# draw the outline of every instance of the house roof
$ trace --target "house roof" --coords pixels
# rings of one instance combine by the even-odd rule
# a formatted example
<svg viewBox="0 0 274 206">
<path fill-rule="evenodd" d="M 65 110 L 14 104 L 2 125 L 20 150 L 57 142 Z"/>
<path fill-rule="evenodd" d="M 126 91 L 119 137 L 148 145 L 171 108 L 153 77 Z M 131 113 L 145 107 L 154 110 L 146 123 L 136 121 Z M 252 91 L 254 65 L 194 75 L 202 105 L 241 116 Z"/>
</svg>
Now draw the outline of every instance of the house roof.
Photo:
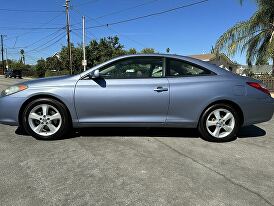
<svg viewBox="0 0 274 206">
<path fill-rule="evenodd" d="M 216 59 L 217 57 L 217 55 L 213 53 L 210 53 L 206 54 L 202 54 L 190 55 L 190 57 L 204 61 L 211 61 Z M 233 62 L 230 58 L 225 55 L 226 54 L 224 54 L 222 53 L 218 55 L 222 57 L 225 59 L 226 59 L 227 62 L 233 65 L 237 65 L 237 64 Z"/>
<path fill-rule="evenodd" d="M 217 55 L 213 54 L 209 53 L 211 54 L 202 54 L 190 55 L 190 57 L 201 60 L 205 61 L 209 61 L 214 59 L 217 57 L 215 56 Z"/>
<path fill-rule="evenodd" d="M 245 69 L 251 69 L 251 71 L 255 74 L 271 74 L 272 72 L 272 65 L 262 65 L 258 66 L 256 65 L 251 67 L 247 66 L 241 66 Z"/>
</svg>

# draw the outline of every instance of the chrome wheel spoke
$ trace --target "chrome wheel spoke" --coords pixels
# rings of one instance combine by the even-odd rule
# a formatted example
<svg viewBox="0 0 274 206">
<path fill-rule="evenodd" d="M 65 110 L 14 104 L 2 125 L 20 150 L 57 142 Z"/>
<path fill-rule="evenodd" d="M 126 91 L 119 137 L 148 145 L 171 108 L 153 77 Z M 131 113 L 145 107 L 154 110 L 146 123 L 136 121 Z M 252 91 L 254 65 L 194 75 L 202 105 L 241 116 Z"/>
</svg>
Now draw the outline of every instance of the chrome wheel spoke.
<svg viewBox="0 0 274 206">
<path fill-rule="evenodd" d="M 208 127 L 215 126 L 217 125 L 217 121 L 214 121 L 210 120 L 212 121 L 207 121 L 207 125 Z"/>
<path fill-rule="evenodd" d="M 220 112 L 219 110 L 215 110 L 213 113 L 214 115 L 217 120 L 221 119 Z"/>
<path fill-rule="evenodd" d="M 223 118 L 224 121 L 226 121 L 230 120 L 233 116 L 231 113 L 227 113 Z"/>
<path fill-rule="evenodd" d="M 223 128 L 225 131 L 230 133 L 233 129 L 232 127 L 228 125 L 224 125 Z"/>
<path fill-rule="evenodd" d="M 213 134 L 215 137 L 219 137 L 220 133 L 220 129 L 222 129 L 220 127 L 216 127 L 213 133 Z"/>
<path fill-rule="evenodd" d="M 40 118 L 41 118 L 43 117 L 35 113 L 30 113 L 29 118 L 32 119 L 39 120 L 40 122 Z"/>
<path fill-rule="evenodd" d="M 43 106 L 42 104 L 42 111 L 43 115 L 47 115 L 48 113 L 49 105 L 44 104 Z"/>
<path fill-rule="evenodd" d="M 61 115 L 58 113 L 53 114 L 55 115 L 49 116 L 50 121 L 51 120 L 57 120 L 61 119 Z"/>
<path fill-rule="evenodd" d="M 34 132 L 39 133 L 41 132 L 44 127 L 44 125 L 40 124 L 32 130 L 34 130 Z"/>
<path fill-rule="evenodd" d="M 56 127 L 52 124 L 47 124 L 48 127 L 51 133 L 55 133 L 57 131 L 57 127 Z"/>
</svg>

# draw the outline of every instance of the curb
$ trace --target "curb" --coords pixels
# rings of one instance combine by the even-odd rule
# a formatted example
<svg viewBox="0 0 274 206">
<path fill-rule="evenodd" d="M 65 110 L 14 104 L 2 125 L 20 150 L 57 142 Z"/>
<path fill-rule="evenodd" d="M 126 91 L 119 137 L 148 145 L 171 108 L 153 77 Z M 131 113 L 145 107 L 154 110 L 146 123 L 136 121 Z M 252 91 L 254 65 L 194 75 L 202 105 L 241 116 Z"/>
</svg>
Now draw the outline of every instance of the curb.
<svg viewBox="0 0 274 206">
<path fill-rule="evenodd" d="M 22 77 L 23 81 L 24 79 L 27 80 L 31 80 L 35 78 L 27 77 Z M 4 75 L 0 75 L 0 77 L 4 77 Z"/>
</svg>

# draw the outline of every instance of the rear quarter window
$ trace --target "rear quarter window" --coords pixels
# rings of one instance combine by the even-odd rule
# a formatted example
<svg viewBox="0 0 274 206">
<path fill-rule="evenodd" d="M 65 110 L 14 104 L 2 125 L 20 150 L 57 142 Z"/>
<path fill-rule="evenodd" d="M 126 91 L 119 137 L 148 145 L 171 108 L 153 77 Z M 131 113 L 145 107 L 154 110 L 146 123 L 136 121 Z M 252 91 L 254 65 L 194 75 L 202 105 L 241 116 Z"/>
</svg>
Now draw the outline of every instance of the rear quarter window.
<svg viewBox="0 0 274 206">
<path fill-rule="evenodd" d="M 181 60 L 173 59 L 169 58 L 168 60 L 167 58 L 167 76 L 170 77 L 179 77 L 198 76 L 203 76 L 214 75 L 214 73 L 209 70 L 197 65 Z"/>
</svg>

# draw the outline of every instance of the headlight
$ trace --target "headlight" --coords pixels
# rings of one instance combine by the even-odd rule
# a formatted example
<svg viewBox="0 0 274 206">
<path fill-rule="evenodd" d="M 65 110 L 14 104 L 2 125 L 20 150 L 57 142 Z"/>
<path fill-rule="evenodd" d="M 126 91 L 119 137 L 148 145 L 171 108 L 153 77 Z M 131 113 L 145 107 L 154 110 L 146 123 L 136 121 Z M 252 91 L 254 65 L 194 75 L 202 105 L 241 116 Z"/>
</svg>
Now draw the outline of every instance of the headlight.
<svg viewBox="0 0 274 206">
<path fill-rule="evenodd" d="M 28 87 L 25 85 L 17 85 L 9 87 L 8 88 L 2 91 L 1 96 L 6 96 L 22 91 L 27 89 Z"/>
</svg>

